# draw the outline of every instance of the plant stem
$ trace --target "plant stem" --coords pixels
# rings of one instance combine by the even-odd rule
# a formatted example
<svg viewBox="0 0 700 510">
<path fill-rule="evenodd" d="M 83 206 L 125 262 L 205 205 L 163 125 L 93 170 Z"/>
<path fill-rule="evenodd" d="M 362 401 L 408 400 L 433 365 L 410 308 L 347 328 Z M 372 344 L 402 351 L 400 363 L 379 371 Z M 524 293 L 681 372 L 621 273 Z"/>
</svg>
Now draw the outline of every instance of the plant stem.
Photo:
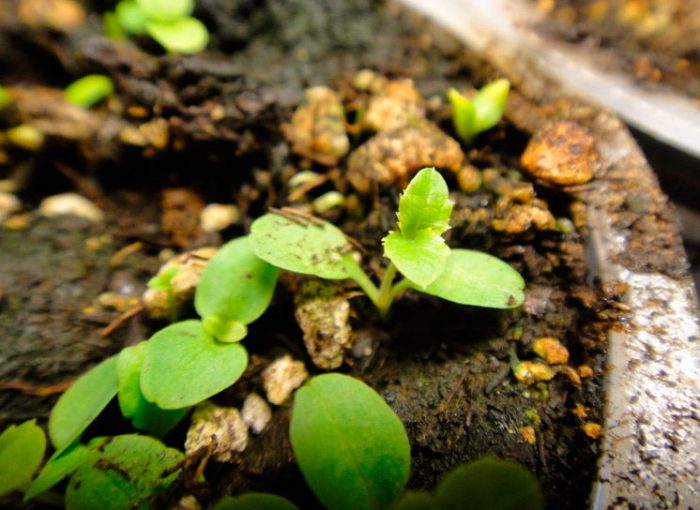
<svg viewBox="0 0 700 510">
<path fill-rule="evenodd" d="M 397 269 L 393 262 L 391 262 L 383 277 L 375 304 L 379 310 L 380 315 L 384 320 L 388 315 L 389 310 L 393 301 L 392 290 L 392 284 L 397 272 Z"/>
<path fill-rule="evenodd" d="M 400 280 L 397 284 L 393 286 L 391 290 L 390 295 L 392 301 L 400 294 L 406 290 L 412 287 L 412 282 L 405 278 Z"/>
<path fill-rule="evenodd" d="M 343 255 L 344 266 L 348 272 L 348 276 L 358 284 L 374 304 L 375 304 L 376 306 L 379 294 L 379 290 L 349 253 L 348 254 Z"/>
</svg>

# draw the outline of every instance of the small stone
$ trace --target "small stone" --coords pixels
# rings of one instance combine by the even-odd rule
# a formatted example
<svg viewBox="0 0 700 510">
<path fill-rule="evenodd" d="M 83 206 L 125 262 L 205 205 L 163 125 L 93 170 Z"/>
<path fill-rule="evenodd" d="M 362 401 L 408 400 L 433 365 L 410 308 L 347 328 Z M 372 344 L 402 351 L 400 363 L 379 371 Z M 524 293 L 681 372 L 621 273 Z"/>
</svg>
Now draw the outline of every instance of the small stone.
<svg viewBox="0 0 700 510">
<path fill-rule="evenodd" d="M 458 142 L 447 135 L 431 122 L 424 120 L 397 129 L 380 132 L 353 152 L 349 157 L 347 178 L 356 190 L 362 193 L 369 193 L 374 187 L 375 183 L 384 186 L 395 183 L 404 188 L 411 176 L 423 167 L 438 167 L 458 172 L 462 166 L 464 155 Z"/>
<path fill-rule="evenodd" d="M 567 362 L 569 358 L 569 353 L 567 349 L 560 341 L 555 338 L 547 337 L 536 338 L 533 342 L 532 350 L 549 364 L 563 364 Z"/>
<path fill-rule="evenodd" d="M 211 452 L 211 457 L 218 462 L 231 462 L 236 460 L 236 453 L 244 452 L 248 443 L 248 429 L 237 409 L 217 406 L 209 402 L 206 402 L 197 406 L 192 416 L 191 424 L 188 430 L 185 445 L 185 451 L 188 456 L 192 455 L 204 447 Z"/>
<path fill-rule="evenodd" d="M 466 165 L 457 173 L 457 180 L 460 190 L 466 193 L 471 193 L 477 191 L 481 186 L 482 180 L 481 175 L 478 169 L 471 165 Z"/>
<path fill-rule="evenodd" d="M 19 210 L 21 206 L 20 200 L 13 194 L 5 192 L 0 191 L 0 222 L 4 221 L 8 217 Z"/>
<path fill-rule="evenodd" d="M 45 198 L 40 205 L 38 211 L 41 215 L 48 217 L 54 217 L 66 215 L 71 215 L 83 218 L 93 222 L 101 222 L 104 217 L 103 213 L 96 205 L 86 198 L 75 193 L 63 193 Z"/>
<path fill-rule="evenodd" d="M 212 203 L 205 207 L 200 214 L 200 220 L 201 226 L 204 231 L 214 232 L 224 230 L 238 221 L 240 214 L 238 208 L 234 205 L 228 205 Z"/>
<path fill-rule="evenodd" d="M 524 441 L 531 445 L 536 443 L 536 434 L 534 426 L 524 426 L 519 429 L 520 434 Z"/>
<path fill-rule="evenodd" d="M 533 136 L 521 157 L 521 165 L 535 177 L 551 184 L 566 186 L 586 183 L 593 178 L 599 160 L 599 156 L 592 135 L 579 124 L 569 121 L 561 121 L 539 131 Z"/>
<path fill-rule="evenodd" d="M 80 26 L 84 23 L 86 15 L 84 9 L 81 4 L 74 0 L 20 0 L 18 7 L 18 14 L 23 23 L 33 26 L 47 27 L 59 31 L 68 32 Z"/>
<path fill-rule="evenodd" d="M 584 433 L 590 438 L 596 440 L 603 436 L 603 429 L 601 425 L 597 423 L 591 422 L 585 422 L 581 427 Z"/>
<path fill-rule="evenodd" d="M 294 360 L 290 355 L 285 355 L 271 363 L 261 374 L 268 401 L 276 405 L 281 405 L 289 398 L 294 390 L 302 385 L 304 381 L 308 378 L 308 373 L 303 362 Z"/>
<path fill-rule="evenodd" d="M 571 383 L 577 386 L 581 386 L 581 379 L 577 371 L 573 368 L 569 366 L 564 366 L 560 368 L 562 374 L 567 376 Z"/>
<path fill-rule="evenodd" d="M 29 151 L 35 152 L 40 150 L 43 146 L 45 139 L 45 135 L 35 127 L 29 124 L 21 124 L 21 125 L 8 129 L 6 132 L 7 139 L 14 145 Z"/>
<path fill-rule="evenodd" d="M 13 215 L 4 221 L 3 226 L 8 229 L 13 230 L 21 230 L 25 229 L 29 227 L 34 217 L 31 213 L 25 213 L 21 214 L 17 214 Z"/>
<path fill-rule="evenodd" d="M 201 506 L 197 499 L 192 495 L 185 495 L 169 510 L 201 510 Z"/>
<path fill-rule="evenodd" d="M 351 329 L 349 323 L 350 308 L 349 301 L 344 295 L 342 289 L 331 283 L 314 280 L 308 280 L 301 285 L 295 296 L 295 317 L 303 333 L 305 346 L 315 366 L 324 369 L 335 369 L 342 365 L 345 353 L 351 346 Z"/>
<path fill-rule="evenodd" d="M 129 125 L 122 129 L 119 135 L 121 141 L 126 144 L 142 147 L 151 146 L 157 149 L 161 150 L 167 147 L 170 138 L 168 121 L 162 118 L 156 118 L 151 121 L 135 126 Z"/>
<path fill-rule="evenodd" d="M 425 111 L 424 100 L 410 79 L 403 79 L 386 82 L 378 93 L 370 99 L 368 106 L 362 121 L 363 125 L 375 131 L 392 130 L 405 126 L 419 119 L 425 119 Z"/>
<path fill-rule="evenodd" d="M 535 361 L 521 361 L 513 369 L 514 375 L 519 382 L 528 385 L 541 381 L 548 381 L 552 379 L 555 374 L 549 366 L 543 363 Z"/>
<path fill-rule="evenodd" d="M 494 230 L 501 231 L 510 234 L 520 234 L 529 230 L 534 227 L 537 230 L 552 230 L 556 229 L 556 220 L 550 211 L 535 206 L 530 204 L 513 204 L 498 212 L 501 217 L 495 218 L 491 222 Z"/>
<path fill-rule="evenodd" d="M 577 368 L 578 373 L 581 378 L 586 378 L 591 377 L 593 376 L 593 372 L 592 368 L 586 365 L 582 365 Z"/>
<path fill-rule="evenodd" d="M 265 428 L 271 420 L 271 409 L 265 400 L 256 393 L 251 393 L 245 398 L 241 412 L 242 418 L 253 434 L 260 434 Z"/>
</svg>

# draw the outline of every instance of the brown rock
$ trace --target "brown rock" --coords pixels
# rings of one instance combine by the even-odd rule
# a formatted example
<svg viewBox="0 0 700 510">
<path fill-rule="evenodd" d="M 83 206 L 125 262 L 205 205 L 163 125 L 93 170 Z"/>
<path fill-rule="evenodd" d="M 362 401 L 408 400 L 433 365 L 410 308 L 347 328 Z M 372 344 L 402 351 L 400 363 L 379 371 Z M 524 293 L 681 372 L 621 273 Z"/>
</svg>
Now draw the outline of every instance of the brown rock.
<svg viewBox="0 0 700 510">
<path fill-rule="evenodd" d="M 599 158 L 592 135 L 577 123 L 566 121 L 560 121 L 537 132 L 530 141 L 521 157 L 520 164 L 536 178 L 553 184 L 565 186 L 586 183 L 593 178 Z"/>
<path fill-rule="evenodd" d="M 208 401 L 197 406 L 192 416 L 192 422 L 186 436 L 185 451 L 187 455 L 192 455 L 203 448 L 209 450 L 213 459 L 218 462 L 231 462 L 236 460 L 236 454 L 244 451 L 248 444 L 248 428 L 242 419 L 238 410 L 234 408 L 216 406 Z"/>
<path fill-rule="evenodd" d="M 558 339 L 549 337 L 542 337 L 534 340 L 533 343 L 532 348 L 534 352 L 548 363 L 553 364 L 562 364 L 567 362 L 569 358 L 569 353 L 567 349 Z"/>
<path fill-rule="evenodd" d="M 423 99 L 410 79 L 404 79 L 387 82 L 379 93 L 370 99 L 367 111 L 363 120 L 363 125 L 377 131 L 396 129 L 407 125 L 416 120 L 425 118 L 425 109 Z"/>
</svg>

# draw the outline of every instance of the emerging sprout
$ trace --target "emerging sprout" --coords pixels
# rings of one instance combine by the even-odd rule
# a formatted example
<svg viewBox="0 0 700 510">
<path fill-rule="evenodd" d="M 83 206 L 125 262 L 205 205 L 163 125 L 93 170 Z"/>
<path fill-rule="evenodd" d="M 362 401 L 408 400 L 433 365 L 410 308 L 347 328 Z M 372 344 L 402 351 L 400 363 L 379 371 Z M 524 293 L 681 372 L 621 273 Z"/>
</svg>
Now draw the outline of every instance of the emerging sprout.
<svg viewBox="0 0 700 510">
<path fill-rule="evenodd" d="M 509 81 L 505 79 L 500 79 L 488 84 L 478 91 L 474 97 L 469 99 L 453 88 L 448 89 L 447 96 L 452 106 L 453 122 L 456 132 L 465 143 L 470 144 L 478 134 L 492 128 L 500 121 L 506 106 L 510 85 Z"/>
<path fill-rule="evenodd" d="M 12 425 L 0 434 L 0 497 L 16 490 L 24 490 L 41 464 L 44 454 L 46 442 L 43 430 L 35 424 L 35 420 L 30 420 L 18 426 Z"/>
<path fill-rule="evenodd" d="M 64 96 L 67 101 L 75 105 L 88 108 L 94 105 L 113 94 L 114 90 L 114 86 L 110 78 L 107 76 L 96 74 L 86 76 L 75 81 L 66 88 L 64 92 Z"/>
<path fill-rule="evenodd" d="M 0 109 L 4 108 L 6 106 L 11 103 L 12 99 L 7 91 L 4 87 L 0 86 Z"/>
</svg>

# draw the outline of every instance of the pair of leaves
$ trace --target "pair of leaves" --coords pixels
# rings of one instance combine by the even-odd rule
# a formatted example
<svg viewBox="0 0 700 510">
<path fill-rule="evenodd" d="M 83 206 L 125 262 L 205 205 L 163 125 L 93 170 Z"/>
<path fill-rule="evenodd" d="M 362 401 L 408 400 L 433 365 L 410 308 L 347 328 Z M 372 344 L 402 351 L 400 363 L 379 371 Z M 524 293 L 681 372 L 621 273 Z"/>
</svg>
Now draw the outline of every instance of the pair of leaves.
<svg viewBox="0 0 700 510">
<path fill-rule="evenodd" d="M 0 497 L 13 491 L 25 488 L 29 483 L 43 460 L 46 444 L 46 440 L 43 430 L 35 424 L 35 420 L 29 420 L 18 426 L 12 424 L 0 434 Z"/>
<path fill-rule="evenodd" d="M 453 123 L 459 137 L 467 143 L 471 143 L 476 135 L 493 127 L 499 122 L 504 112 L 508 96 L 510 85 L 507 79 L 500 79 L 484 86 L 471 100 L 452 88 L 448 90 L 447 96 L 452 106 Z"/>
<path fill-rule="evenodd" d="M 332 373 L 313 377 L 295 394 L 290 430 L 290 438 L 297 461 L 307 483 L 322 504 L 330 510 L 378 510 L 387 508 L 403 491 L 409 475 L 410 459 L 410 448 L 407 436 L 400 419 L 376 392 L 364 383 L 346 375 Z"/>
</svg>

